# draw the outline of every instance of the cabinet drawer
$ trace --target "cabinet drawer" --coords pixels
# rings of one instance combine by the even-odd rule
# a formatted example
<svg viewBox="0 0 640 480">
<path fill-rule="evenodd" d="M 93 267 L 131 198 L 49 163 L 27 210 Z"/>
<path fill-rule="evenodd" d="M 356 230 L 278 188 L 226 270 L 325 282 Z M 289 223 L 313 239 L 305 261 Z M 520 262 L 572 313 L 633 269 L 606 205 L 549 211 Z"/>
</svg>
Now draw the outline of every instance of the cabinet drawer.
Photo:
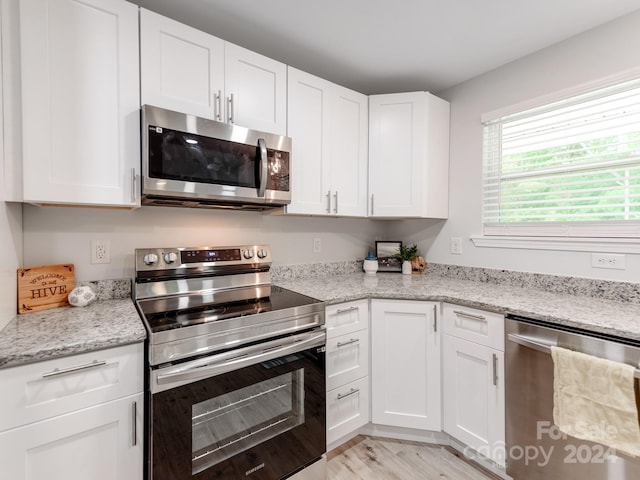
<svg viewBox="0 0 640 480">
<path fill-rule="evenodd" d="M 370 416 L 370 406 L 369 377 L 365 377 L 340 387 L 332 390 L 327 393 L 326 409 L 327 409 L 327 445 L 350 433 L 369 422 Z"/>
<path fill-rule="evenodd" d="M 4 412 L 0 419 L 0 431 L 16 427 L 137 393 L 143 391 L 143 342 L 121 347 L 97 351 L 0 370 L 0 383 L 3 387 L 3 394 L 0 398 L 0 411 Z"/>
<path fill-rule="evenodd" d="M 368 300 L 358 300 L 358 301 L 342 303 L 343 304 L 331 305 L 326 307 L 326 317 L 325 321 L 327 332 L 327 337 L 329 338 L 342 335 L 359 330 L 368 328 L 369 322 L 369 317 Z"/>
<path fill-rule="evenodd" d="M 361 330 L 356 332 L 351 333 L 341 336 L 328 339 L 326 346 L 326 354 L 327 390 L 331 390 L 361 377 L 369 375 L 369 345 L 368 330 Z"/>
<path fill-rule="evenodd" d="M 482 310 L 444 303 L 443 309 L 444 332 L 451 335 L 461 338 L 502 351 L 504 351 L 504 316 L 496 313 L 488 312 Z"/>
</svg>

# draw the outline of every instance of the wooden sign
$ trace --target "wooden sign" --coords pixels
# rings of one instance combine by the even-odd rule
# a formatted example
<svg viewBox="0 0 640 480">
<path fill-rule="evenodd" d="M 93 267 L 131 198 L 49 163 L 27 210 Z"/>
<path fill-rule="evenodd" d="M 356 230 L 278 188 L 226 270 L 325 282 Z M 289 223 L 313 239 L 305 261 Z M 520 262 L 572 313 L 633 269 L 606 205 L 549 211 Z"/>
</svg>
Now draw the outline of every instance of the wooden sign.
<svg viewBox="0 0 640 480">
<path fill-rule="evenodd" d="M 75 288 L 74 264 L 66 264 L 64 265 L 52 265 L 18 269 L 18 314 L 27 313 L 69 305 L 67 298 L 69 293 Z"/>
</svg>

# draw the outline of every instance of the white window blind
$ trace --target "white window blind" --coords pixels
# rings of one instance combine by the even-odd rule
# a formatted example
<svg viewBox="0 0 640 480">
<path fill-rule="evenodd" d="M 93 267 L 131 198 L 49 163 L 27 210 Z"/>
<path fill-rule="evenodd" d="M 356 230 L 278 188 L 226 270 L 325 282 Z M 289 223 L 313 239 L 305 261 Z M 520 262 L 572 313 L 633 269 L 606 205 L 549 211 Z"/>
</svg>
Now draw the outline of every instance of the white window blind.
<svg viewBox="0 0 640 480">
<path fill-rule="evenodd" d="M 483 179 L 483 218 L 485 235 L 569 236 L 623 237 L 640 236 L 640 78 L 498 118 L 484 123 Z"/>
</svg>

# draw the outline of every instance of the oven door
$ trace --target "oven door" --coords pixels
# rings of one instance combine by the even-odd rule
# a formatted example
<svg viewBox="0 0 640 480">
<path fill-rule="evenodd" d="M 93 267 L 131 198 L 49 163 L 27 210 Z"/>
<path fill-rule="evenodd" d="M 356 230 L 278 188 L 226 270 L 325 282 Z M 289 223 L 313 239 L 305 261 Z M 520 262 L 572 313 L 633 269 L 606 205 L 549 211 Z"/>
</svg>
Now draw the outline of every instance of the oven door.
<svg viewBox="0 0 640 480">
<path fill-rule="evenodd" d="M 278 339 L 151 371 L 149 479 L 197 480 L 246 478 L 268 480 L 285 478 L 320 458 L 326 451 L 325 420 L 325 331 L 315 331 Z"/>
</svg>

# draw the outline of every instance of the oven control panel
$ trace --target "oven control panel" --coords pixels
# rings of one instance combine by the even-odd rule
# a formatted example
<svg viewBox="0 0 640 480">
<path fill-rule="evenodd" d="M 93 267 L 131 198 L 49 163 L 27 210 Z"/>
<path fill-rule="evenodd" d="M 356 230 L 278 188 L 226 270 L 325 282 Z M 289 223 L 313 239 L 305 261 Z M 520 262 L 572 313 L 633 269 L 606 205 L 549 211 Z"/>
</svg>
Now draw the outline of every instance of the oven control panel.
<svg viewBox="0 0 640 480">
<path fill-rule="evenodd" d="M 136 272 L 162 270 L 169 270 L 186 269 L 194 267 L 246 265 L 269 265 L 271 261 L 270 247 L 266 245 L 242 245 L 240 246 L 210 247 L 152 248 L 135 250 L 135 262 Z"/>
</svg>

